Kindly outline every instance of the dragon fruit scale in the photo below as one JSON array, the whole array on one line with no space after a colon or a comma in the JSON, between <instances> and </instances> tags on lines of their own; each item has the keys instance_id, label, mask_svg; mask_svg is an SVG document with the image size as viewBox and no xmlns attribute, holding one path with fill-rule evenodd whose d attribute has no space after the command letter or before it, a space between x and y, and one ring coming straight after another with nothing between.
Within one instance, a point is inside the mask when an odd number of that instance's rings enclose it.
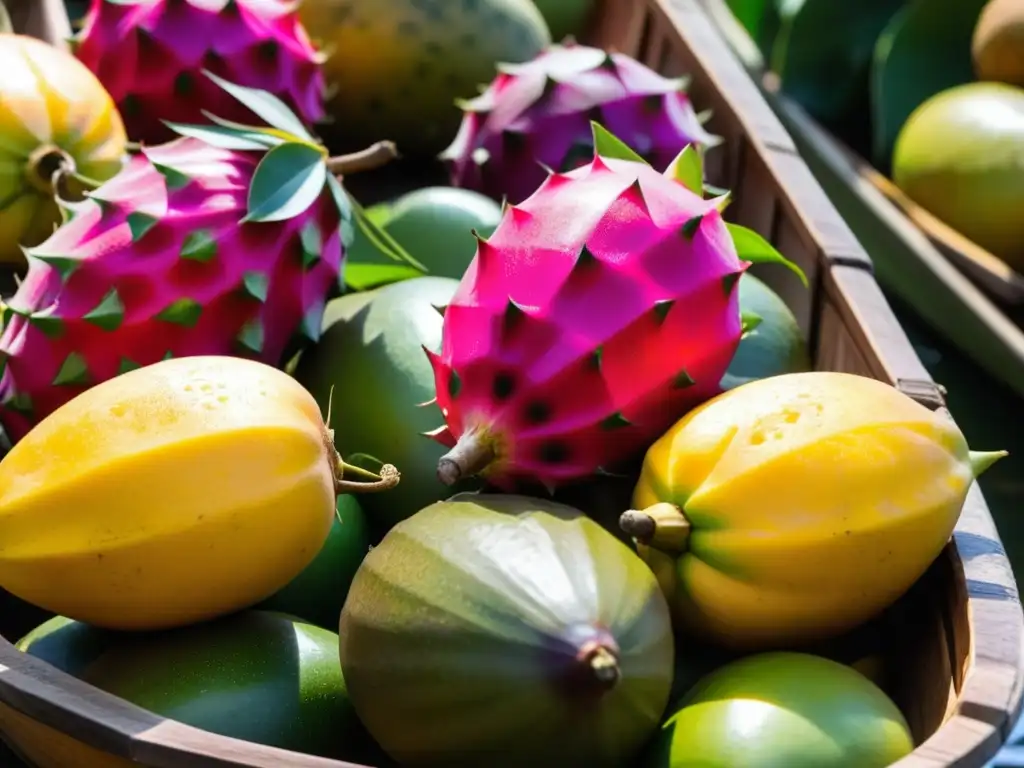
<instances>
[{"instance_id":1,"label":"dragon fruit scale","mask_svg":"<svg viewBox=\"0 0 1024 768\"><path fill-rule=\"evenodd\" d=\"M460 103L465 113L456 138L441 156L448 166L452 184L518 203L534 192L545 179L548 168L563 172L588 163L592 155L591 120L604 125L661 172L683 147L692 143L710 148L720 140L705 130L685 91L686 79L667 79L629 56L569 42L551 46L528 63L499 65L499 74L477 98Z\"/></svg>"},{"instance_id":2,"label":"dragon fruit scale","mask_svg":"<svg viewBox=\"0 0 1024 768\"><path fill-rule=\"evenodd\" d=\"M507 206L500 224L488 240L479 239L477 252L444 314L441 352L426 351L434 370L438 406L447 423L429 435L451 449L438 463L438 478L447 485L474 474L502 489L542 484L549 489L604 472L640 453L688 410L719 392L719 385L750 318L740 317L737 280L752 261L774 261L801 273L754 232L724 221L721 214L729 196L704 199L701 154L689 146L660 174L599 125L593 125L595 150L590 164L564 173L554 172L521 204Z\"/></svg>"},{"instance_id":3,"label":"dragon fruit scale","mask_svg":"<svg viewBox=\"0 0 1024 768\"><path fill-rule=\"evenodd\" d=\"M318 340L326 302L339 288L341 267L356 224L354 206L334 174L368 169L394 157L394 146L387 141L350 156L329 158L287 106L268 93L227 83L210 74L209 79L260 114L267 126L175 125L180 138L135 154L120 173L76 203L61 202L68 218L44 243L26 251L28 273L4 309L4 326L0 338L0 421L12 440L19 440L34 424L89 387L126 371L168 358L201 355L236 355L278 365L301 344Z\"/></svg>"},{"instance_id":4,"label":"dragon fruit scale","mask_svg":"<svg viewBox=\"0 0 1024 768\"><path fill-rule=\"evenodd\" d=\"M92 0L77 36L71 42L74 53L94 73L114 99L123 118L129 137L136 142L156 143L173 139L175 134L162 122L205 123L204 110L226 119L249 125L253 114L242 104L226 103L221 92L202 76L203 69L239 85L265 90L281 99L309 126L323 118L325 82L320 67L324 57L313 46L299 20L295 4L286 0Z\"/></svg>"}]
</instances>

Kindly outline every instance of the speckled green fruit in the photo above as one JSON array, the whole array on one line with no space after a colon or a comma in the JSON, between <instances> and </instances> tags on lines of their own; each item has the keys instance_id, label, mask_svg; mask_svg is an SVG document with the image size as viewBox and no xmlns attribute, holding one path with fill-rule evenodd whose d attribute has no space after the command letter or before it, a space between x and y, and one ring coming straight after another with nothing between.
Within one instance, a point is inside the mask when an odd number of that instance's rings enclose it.
<instances>
[{"instance_id":1,"label":"speckled green fruit","mask_svg":"<svg viewBox=\"0 0 1024 768\"><path fill-rule=\"evenodd\" d=\"M501 220L501 207L488 197L471 190L449 187L426 187L409 193L392 201L367 208L367 213L406 251L426 267L430 276L460 279L475 255L477 242L472 233L474 229L481 237L488 237ZM349 260L356 262L383 261L364 252L375 246L357 229L355 239L349 250Z\"/></svg>"},{"instance_id":2,"label":"speckled green fruit","mask_svg":"<svg viewBox=\"0 0 1024 768\"><path fill-rule=\"evenodd\" d=\"M373 756L371 744L356 717L349 700L337 652L338 634L275 612L248 611L203 624L157 633L118 633L99 630L58 617L42 625L18 644L20 648L106 691L160 715L222 735L306 753L356 761Z\"/></svg>"},{"instance_id":3,"label":"speckled green fruit","mask_svg":"<svg viewBox=\"0 0 1024 768\"><path fill-rule=\"evenodd\" d=\"M750 381L771 376L811 370L810 356L795 317L784 301L759 279L748 273L741 277L739 285L739 300L741 311L753 313L760 318L760 323L741 340L733 359L721 383L722 389L730 389Z\"/></svg>"},{"instance_id":4,"label":"speckled green fruit","mask_svg":"<svg viewBox=\"0 0 1024 768\"><path fill-rule=\"evenodd\" d=\"M464 493L431 506L394 527L368 555L356 577L342 613L340 654L351 697L364 724L383 749L402 765L455 768L547 766L628 767L661 721L673 678L674 644L667 603L650 569L622 543L575 508L525 496Z\"/></svg>"},{"instance_id":5,"label":"speckled green fruit","mask_svg":"<svg viewBox=\"0 0 1024 768\"><path fill-rule=\"evenodd\" d=\"M914 111L901 130L896 143L893 160L893 180L913 200L950 226L1020 271L1024 271L1024 157L1024 89L1000 83L977 82L951 88L931 98Z\"/></svg>"},{"instance_id":6,"label":"speckled green fruit","mask_svg":"<svg viewBox=\"0 0 1024 768\"><path fill-rule=\"evenodd\" d=\"M388 526L453 493L436 479L437 465L446 448L422 434L444 423L437 405L428 403L435 398L434 374L422 347L438 352L441 341L442 317L437 308L447 305L459 283L449 278L422 277L396 283L371 292L350 294L328 302L324 318L323 333L318 344L302 354L294 375L315 397L325 415L333 392L332 421L345 427L335 432L336 446L345 458L372 469L379 467L352 454L365 454L396 465L402 474L401 484L385 493L363 495L360 500L372 529Z\"/></svg>"},{"instance_id":7,"label":"speckled green fruit","mask_svg":"<svg viewBox=\"0 0 1024 768\"><path fill-rule=\"evenodd\" d=\"M369 549L370 539L364 514L355 496L344 494L337 499L337 515L323 547L311 564L281 590L257 606L261 609L287 613L333 631L337 628L341 610L355 573Z\"/></svg>"},{"instance_id":8,"label":"speckled green fruit","mask_svg":"<svg viewBox=\"0 0 1024 768\"><path fill-rule=\"evenodd\" d=\"M857 671L841 663L802 653L766 653L740 659L724 666L703 678L685 695L675 714L667 719L642 768L886 768L911 752L914 746L905 718L885 693Z\"/></svg>"},{"instance_id":9,"label":"speckled green fruit","mask_svg":"<svg viewBox=\"0 0 1024 768\"><path fill-rule=\"evenodd\" d=\"M475 96L479 85L493 80L498 62L524 62L538 55L551 41L545 21L531 0L302 0L298 14L312 38L331 52L322 69L336 92L327 105L337 130L324 130L333 145L343 149L363 147L381 139L393 140L403 155L435 156L454 139L461 115L454 101Z\"/></svg>"},{"instance_id":10,"label":"speckled green fruit","mask_svg":"<svg viewBox=\"0 0 1024 768\"><path fill-rule=\"evenodd\" d=\"M579 38L587 31L587 23L591 20L595 5L594 0L533 0L547 23L553 40L561 41L567 36Z\"/></svg>"}]
</instances>

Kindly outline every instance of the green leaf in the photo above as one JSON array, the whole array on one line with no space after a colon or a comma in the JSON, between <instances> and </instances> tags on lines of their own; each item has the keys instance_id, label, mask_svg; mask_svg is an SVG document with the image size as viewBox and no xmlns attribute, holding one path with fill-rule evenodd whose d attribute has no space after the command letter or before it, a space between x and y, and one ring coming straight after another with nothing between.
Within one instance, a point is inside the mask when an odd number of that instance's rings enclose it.
<instances>
[{"instance_id":1,"label":"green leaf","mask_svg":"<svg viewBox=\"0 0 1024 768\"><path fill-rule=\"evenodd\" d=\"M695 194L702 197L704 192L703 175L703 163L700 151L694 144L688 144L675 158L669 165L664 173L665 176L678 182Z\"/></svg>"},{"instance_id":2,"label":"green leaf","mask_svg":"<svg viewBox=\"0 0 1024 768\"><path fill-rule=\"evenodd\" d=\"M0 34L14 34L15 32L10 16L3 2L0 2Z\"/></svg>"},{"instance_id":3,"label":"green leaf","mask_svg":"<svg viewBox=\"0 0 1024 768\"><path fill-rule=\"evenodd\" d=\"M263 151L275 146L277 137L255 131L243 131L225 128L221 126L208 126L181 124L168 121L163 121L167 126L180 135L198 139L212 146L223 149L244 151L249 150Z\"/></svg>"},{"instance_id":4,"label":"green leaf","mask_svg":"<svg viewBox=\"0 0 1024 768\"><path fill-rule=\"evenodd\" d=\"M401 281L423 276L424 273L410 266L397 264L346 263L344 274L344 279L347 286L355 291L363 291Z\"/></svg>"},{"instance_id":5,"label":"green leaf","mask_svg":"<svg viewBox=\"0 0 1024 768\"><path fill-rule=\"evenodd\" d=\"M276 146L280 144L285 143L292 138L298 139L300 137L292 137L286 138L282 135L268 131L261 130L255 126L250 126L220 118L206 110L202 110L202 114L213 123L223 128L244 133L250 133L255 134L266 141L268 147Z\"/></svg>"},{"instance_id":6,"label":"green leaf","mask_svg":"<svg viewBox=\"0 0 1024 768\"><path fill-rule=\"evenodd\" d=\"M591 121L593 136L593 143L597 154L603 157L645 163L643 158L627 145L595 121Z\"/></svg>"},{"instance_id":7,"label":"green leaf","mask_svg":"<svg viewBox=\"0 0 1024 768\"><path fill-rule=\"evenodd\" d=\"M414 258L393 238L381 227L377 225L375 221L357 201L350 200L356 215L356 223L360 233L381 253L394 261L403 262L419 271L420 275L426 274L430 271L424 265Z\"/></svg>"},{"instance_id":8,"label":"green leaf","mask_svg":"<svg viewBox=\"0 0 1024 768\"><path fill-rule=\"evenodd\" d=\"M759 326L763 320L761 316L753 312L747 311L741 311L741 320L742 336L746 336Z\"/></svg>"},{"instance_id":9,"label":"green leaf","mask_svg":"<svg viewBox=\"0 0 1024 768\"><path fill-rule=\"evenodd\" d=\"M343 188L339 180L333 174L329 174L327 181L328 185L340 214L342 221L350 221L354 215L353 211L352 200Z\"/></svg>"},{"instance_id":10,"label":"green leaf","mask_svg":"<svg viewBox=\"0 0 1024 768\"><path fill-rule=\"evenodd\" d=\"M307 141L316 142L299 119L280 99L265 91L242 86L227 81L206 70L202 70L207 77L273 127Z\"/></svg>"},{"instance_id":11,"label":"green leaf","mask_svg":"<svg viewBox=\"0 0 1024 768\"><path fill-rule=\"evenodd\" d=\"M779 264L788 268L797 275L805 287L809 286L806 276L798 266L787 259L759 234L752 230L739 225L727 222L726 226L732 238L738 257L742 260L757 264Z\"/></svg>"},{"instance_id":12,"label":"green leaf","mask_svg":"<svg viewBox=\"0 0 1024 768\"><path fill-rule=\"evenodd\" d=\"M328 176L324 155L314 147L300 143L286 143L272 149L262 158L253 175L248 196L248 212L242 221L270 222L290 219L308 209L322 192Z\"/></svg>"}]
</instances>

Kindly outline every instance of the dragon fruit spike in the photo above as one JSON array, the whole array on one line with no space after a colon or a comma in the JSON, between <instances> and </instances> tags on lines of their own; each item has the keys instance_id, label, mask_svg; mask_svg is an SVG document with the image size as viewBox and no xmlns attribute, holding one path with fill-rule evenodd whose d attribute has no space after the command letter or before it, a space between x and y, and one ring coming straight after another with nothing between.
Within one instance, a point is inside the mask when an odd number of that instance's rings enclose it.
<instances>
[{"instance_id":1,"label":"dragon fruit spike","mask_svg":"<svg viewBox=\"0 0 1024 768\"><path fill-rule=\"evenodd\" d=\"M448 165L452 185L478 190L498 200L505 196L512 203L519 203L536 190L550 169L565 172L589 162L593 150L590 125L592 119L607 126L660 171L688 144L712 147L720 140L706 131L685 92L686 79L668 79L626 55L568 42L552 46L528 63L499 65L498 75L477 98L460 103L465 115L455 140L441 155Z\"/></svg>"},{"instance_id":2,"label":"dragon fruit spike","mask_svg":"<svg viewBox=\"0 0 1024 768\"><path fill-rule=\"evenodd\" d=\"M175 137L163 122L205 123L204 111L210 111L226 119L247 124L252 123L252 113L241 104L226 103L221 92L201 75L206 69L231 82L264 90L280 98L309 126L323 118L325 82L320 67L324 57L316 51L299 21L295 3L284 0L92 0L79 33L71 42L77 57L97 76L116 102L132 140L155 144Z\"/></svg>"},{"instance_id":3,"label":"dragon fruit spike","mask_svg":"<svg viewBox=\"0 0 1024 768\"><path fill-rule=\"evenodd\" d=\"M326 300L337 290L345 249L354 232L353 205L332 173L370 167L388 159L378 150L332 159L312 141L298 119L270 94L210 79L267 118L268 127L176 126L183 137L133 156L122 171L79 203L63 203L68 219L47 241L26 252L29 272L5 308L0 344L0 420L12 441L19 439L37 422L87 388L126 371L172 357L203 355L239 355L279 365L297 345L318 340Z\"/></svg>"},{"instance_id":4,"label":"dragon fruit spike","mask_svg":"<svg viewBox=\"0 0 1024 768\"><path fill-rule=\"evenodd\" d=\"M447 427L431 435L451 449L438 463L438 478L448 485L470 475L480 475L499 488L538 484L550 488L598 474L642 452L686 411L714 395L744 330L735 285L750 261L741 260L737 243L755 260L780 262L801 273L755 233L722 220L723 198L706 199L687 185L701 186L700 152L688 148L660 175L614 136L594 125L595 155L587 166L550 175L532 196L508 209L490 239L479 239L477 252L444 314L441 351L426 353L434 369L437 400Z\"/></svg>"}]
</instances>

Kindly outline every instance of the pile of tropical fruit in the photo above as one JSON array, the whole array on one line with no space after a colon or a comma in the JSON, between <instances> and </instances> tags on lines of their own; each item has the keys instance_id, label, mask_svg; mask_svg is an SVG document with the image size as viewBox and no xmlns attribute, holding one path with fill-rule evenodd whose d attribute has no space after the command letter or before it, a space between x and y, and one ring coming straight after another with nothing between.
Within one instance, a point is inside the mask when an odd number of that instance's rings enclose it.
<instances>
[{"instance_id":1,"label":"pile of tropical fruit","mask_svg":"<svg viewBox=\"0 0 1024 768\"><path fill-rule=\"evenodd\" d=\"M727 0L730 7L755 38L770 67L779 75L782 88L822 123L890 176L908 197L949 226L1018 270L1024 272L1024 218L1019 213L1024 205L1024 4L1018 0L962 0L941 4L926 0L873 0L863 3L840 3L829 0Z\"/></svg>"},{"instance_id":2,"label":"pile of tropical fruit","mask_svg":"<svg viewBox=\"0 0 1024 768\"><path fill-rule=\"evenodd\" d=\"M553 46L546 17L528 0L307 0L302 6L255 0L93 0L69 54L25 37L0 36L4 194L0 238L18 286L4 301L0 421L13 447L0 462L0 562L4 631L24 651L127 701L214 733L373 766L887 766L914 748L908 722L857 659L816 651L877 617L919 579L947 543L973 479L1003 453L971 453L956 426L883 383L852 375L812 371L797 322L779 297L745 270L757 262L801 272L755 233L723 220L730 194L704 183L703 159L717 145L679 80L668 80L627 56L570 42ZM349 188L390 184L408 158L442 156L450 179L363 209ZM538 3L564 31L583 31L586 3ZM44 768L58 765L25 731L6 736Z\"/></svg>"}]
</instances>

